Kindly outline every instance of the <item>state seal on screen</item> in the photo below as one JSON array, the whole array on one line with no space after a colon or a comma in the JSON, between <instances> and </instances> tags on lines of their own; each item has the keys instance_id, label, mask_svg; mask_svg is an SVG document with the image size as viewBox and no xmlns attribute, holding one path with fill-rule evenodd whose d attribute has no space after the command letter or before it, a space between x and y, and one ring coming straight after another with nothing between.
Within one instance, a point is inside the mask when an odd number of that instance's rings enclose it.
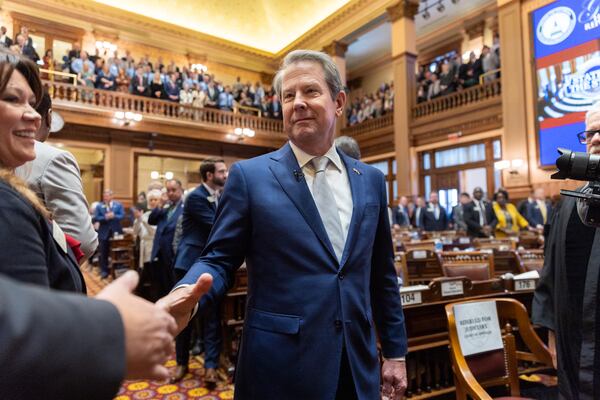
<instances>
[{"instance_id":1,"label":"state seal on screen","mask_svg":"<svg viewBox=\"0 0 600 400\"><path fill-rule=\"evenodd\" d=\"M536 28L536 36L540 42L546 45L555 45L562 42L567 38L568 38L575 28L577 20L575 12L570 8L566 6L559 6L548 11L540 20Z\"/></svg>"}]
</instances>

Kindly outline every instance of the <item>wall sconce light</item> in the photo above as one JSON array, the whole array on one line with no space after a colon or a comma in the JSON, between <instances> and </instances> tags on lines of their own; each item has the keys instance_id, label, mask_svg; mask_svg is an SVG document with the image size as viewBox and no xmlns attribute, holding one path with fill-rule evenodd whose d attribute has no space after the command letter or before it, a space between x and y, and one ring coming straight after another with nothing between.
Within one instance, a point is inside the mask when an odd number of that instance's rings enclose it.
<instances>
[{"instance_id":1,"label":"wall sconce light","mask_svg":"<svg viewBox=\"0 0 600 400\"><path fill-rule=\"evenodd\" d=\"M107 41L96 41L95 46L98 50L102 51L103 50L113 52L117 51L117 46Z\"/></svg>"},{"instance_id":2,"label":"wall sconce light","mask_svg":"<svg viewBox=\"0 0 600 400\"><path fill-rule=\"evenodd\" d=\"M244 128L238 127L234 129L233 134L229 134L228 133L227 138L231 140L236 140L240 142L244 140L245 137L251 138L255 136L255 131L249 128Z\"/></svg>"},{"instance_id":3,"label":"wall sconce light","mask_svg":"<svg viewBox=\"0 0 600 400\"><path fill-rule=\"evenodd\" d=\"M518 169L522 167L524 165L524 161L521 159L515 159L511 160L504 160L498 161L494 163L494 168L497 170L503 170L508 169L510 174L515 175L519 173Z\"/></svg>"},{"instance_id":4,"label":"wall sconce light","mask_svg":"<svg viewBox=\"0 0 600 400\"><path fill-rule=\"evenodd\" d=\"M138 113L117 111L115 115L114 121L121 124L123 126L128 126L132 124L134 122L141 122L143 118L143 116Z\"/></svg>"},{"instance_id":5,"label":"wall sconce light","mask_svg":"<svg viewBox=\"0 0 600 400\"><path fill-rule=\"evenodd\" d=\"M156 170L152 171L151 171L150 175L151 179L156 180L169 180L173 179L174 175L174 173L170 171L167 171L163 174L162 174L158 171L154 171Z\"/></svg>"}]
</instances>

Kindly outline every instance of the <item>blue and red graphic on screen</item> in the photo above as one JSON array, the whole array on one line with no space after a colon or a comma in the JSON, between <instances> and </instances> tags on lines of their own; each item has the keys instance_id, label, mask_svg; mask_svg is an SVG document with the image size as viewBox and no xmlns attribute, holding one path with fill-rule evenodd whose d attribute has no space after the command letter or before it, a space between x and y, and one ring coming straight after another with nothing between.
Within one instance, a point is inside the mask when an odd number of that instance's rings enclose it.
<instances>
[{"instance_id":1,"label":"blue and red graphic on screen","mask_svg":"<svg viewBox=\"0 0 600 400\"><path fill-rule=\"evenodd\" d=\"M535 64L537 79L537 101L536 116L538 123L540 165L553 165L557 157L557 147L563 147L577 151L584 151L586 147L578 142L576 134L585 129L585 114L595 102L600 101L600 0L559 0L532 12Z\"/></svg>"}]
</instances>

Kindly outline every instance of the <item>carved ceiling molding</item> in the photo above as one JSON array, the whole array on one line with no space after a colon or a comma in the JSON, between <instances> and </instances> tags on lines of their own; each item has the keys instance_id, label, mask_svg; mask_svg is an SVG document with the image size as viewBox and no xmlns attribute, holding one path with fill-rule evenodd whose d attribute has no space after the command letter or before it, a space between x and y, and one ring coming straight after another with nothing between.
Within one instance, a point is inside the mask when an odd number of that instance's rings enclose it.
<instances>
[{"instance_id":1,"label":"carved ceiling molding","mask_svg":"<svg viewBox=\"0 0 600 400\"><path fill-rule=\"evenodd\" d=\"M393 22L403 18L408 18L414 20L415 15L418 13L419 4L418 0L401 0L396 4L387 8L387 11L390 21Z\"/></svg>"},{"instance_id":2,"label":"carved ceiling molding","mask_svg":"<svg viewBox=\"0 0 600 400\"><path fill-rule=\"evenodd\" d=\"M383 14L387 5L393 2L393 0L354 0L342 7L336 12L327 18L276 54L276 58L280 59L291 50L305 48L312 48L331 31L337 28L343 23L349 20L360 20L360 16L370 13L380 8ZM337 36L343 37L353 32L349 31L342 35ZM362 25L372 20L372 18L363 22Z\"/></svg>"},{"instance_id":3,"label":"carved ceiling molding","mask_svg":"<svg viewBox=\"0 0 600 400\"><path fill-rule=\"evenodd\" d=\"M338 41L333 41L333 42L323 48L323 52L324 52L332 57L339 57L344 58L347 50L348 48L348 44Z\"/></svg>"}]
</instances>

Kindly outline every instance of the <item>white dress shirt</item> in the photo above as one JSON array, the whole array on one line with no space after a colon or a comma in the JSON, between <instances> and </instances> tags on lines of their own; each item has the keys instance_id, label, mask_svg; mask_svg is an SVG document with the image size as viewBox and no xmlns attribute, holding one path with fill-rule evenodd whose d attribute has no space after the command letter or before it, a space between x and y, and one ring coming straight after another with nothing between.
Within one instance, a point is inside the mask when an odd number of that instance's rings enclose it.
<instances>
[{"instance_id":1,"label":"white dress shirt","mask_svg":"<svg viewBox=\"0 0 600 400\"><path fill-rule=\"evenodd\" d=\"M335 145L333 145L324 155L331 161L328 165L325 174L328 183L333 193L340 219L343 235L344 243L346 242L351 221L352 216L353 204L351 189L347 171L344 164L336 150ZM316 157L305 152L290 141L290 145L299 165L302 169L306 183L311 194L314 198L312 185L314 180L315 171L311 164L311 160Z\"/></svg>"}]
</instances>

